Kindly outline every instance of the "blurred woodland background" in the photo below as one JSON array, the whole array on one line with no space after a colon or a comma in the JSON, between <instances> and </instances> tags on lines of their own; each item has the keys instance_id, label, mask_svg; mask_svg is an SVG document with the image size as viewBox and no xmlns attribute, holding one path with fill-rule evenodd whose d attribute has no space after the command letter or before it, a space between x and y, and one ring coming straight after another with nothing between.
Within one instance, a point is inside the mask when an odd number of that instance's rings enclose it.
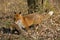
<instances>
[{"instance_id":1,"label":"blurred woodland background","mask_svg":"<svg viewBox=\"0 0 60 40\"><path fill-rule=\"evenodd\" d=\"M14 16L14 12L18 12L16 13L22 12L23 15L35 13L37 13L41 14L42 13L46 13L50 11L50 10L54 11L54 15L52 16L47 20L43 22L38 26L38 30L35 29L29 34L23 32L22 31L20 35L16 35L12 34L11 35L7 34L4 34L0 33L0 40L60 40L60 0L0 0L0 28L3 27L8 28L12 25L10 24L14 24L14 18L13 20Z\"/></svg>"}]
</instances>

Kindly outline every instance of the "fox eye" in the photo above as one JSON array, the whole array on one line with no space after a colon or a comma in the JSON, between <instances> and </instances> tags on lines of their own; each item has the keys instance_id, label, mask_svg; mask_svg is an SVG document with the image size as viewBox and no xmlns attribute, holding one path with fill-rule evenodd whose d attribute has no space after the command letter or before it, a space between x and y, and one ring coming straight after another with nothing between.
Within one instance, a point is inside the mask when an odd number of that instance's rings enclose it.
<instances>
[{"instance_id":1,"label":"fox eye","mask_svg":"<svg viewBox=\"0 0 60 40\"><path fill-rule=\"evenodd\" d=\"M21 14L21 12L18 13Z\"/></svg>"},{"instance_id":2,"label":"fox eye","mask_svg":"<svg viewBox=\"0 0 60 40\"><path fill-rule=\"evenodd\" d=\"M13 13L16 14L16 12Z\"/></svg>"}]
</instances>

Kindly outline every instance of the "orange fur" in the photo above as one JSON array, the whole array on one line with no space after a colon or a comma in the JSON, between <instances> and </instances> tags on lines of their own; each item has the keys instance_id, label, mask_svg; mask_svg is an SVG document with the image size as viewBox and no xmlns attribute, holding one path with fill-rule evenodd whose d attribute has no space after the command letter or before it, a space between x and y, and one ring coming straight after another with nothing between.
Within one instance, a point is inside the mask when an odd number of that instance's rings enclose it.
<instances>
[{"instance_id":1,"label":"orange fur","mask_svg":"<svg viewBox=\"0 0 60 40\"><path fill-rule=\"evenodd\" d=\"M46 14L47 15L41 14L42 15L38 14L32 14L24 15L24 16L18 13L16 13L14 17L15 17L15 21L16 23L19 19L21 22L21 23L26 29L27 30L30 28L28 27L34 24L35 25L40 24L43 20L47 19L51 16L50 13ZM19 21L18 25L20 23ZM20 26L19 25L19 27L20 27Z\"/></svg>"}]
</instances>

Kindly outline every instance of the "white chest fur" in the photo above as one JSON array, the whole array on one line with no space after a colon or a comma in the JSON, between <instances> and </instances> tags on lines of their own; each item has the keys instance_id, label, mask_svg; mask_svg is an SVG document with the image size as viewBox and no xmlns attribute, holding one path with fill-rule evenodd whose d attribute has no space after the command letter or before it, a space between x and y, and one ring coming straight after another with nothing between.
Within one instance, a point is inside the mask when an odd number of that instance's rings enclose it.
<instances>
[{"instance_id":1,"label":"white chest fur","mask_svg":"<svg viewBox=\"0 0 60 40\"><path fill-rule=\"evenodd\" d=\"M17 20L19 21L15 22L19 27L19 28L23 28L21 27L25 28L21 20Z\"/></svg>"}]
</instances>

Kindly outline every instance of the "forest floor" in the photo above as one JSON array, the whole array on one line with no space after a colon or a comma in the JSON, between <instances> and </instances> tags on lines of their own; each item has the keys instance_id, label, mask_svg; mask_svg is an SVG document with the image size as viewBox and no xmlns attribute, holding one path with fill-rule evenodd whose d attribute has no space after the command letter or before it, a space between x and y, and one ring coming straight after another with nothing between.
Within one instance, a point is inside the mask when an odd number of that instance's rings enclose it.
<instances>
[{"instance_id":1,"label":"forest floor","mask_svg":"<svg viewBox=\"0 0 60 40\"><path fill-rule=\"evenodd\" d=\"M56 13L54 13L54 15L51 16L49 19L41 23L39 26L39 27L37 27L38 29L34 29L35 30L31 29L31 33L28 34L28 33L23 32L20 35L15 35L15 34L2 34L0 33L0 40L60 40L60 12L56 12ZM9 27L10 26L10 24L13 24L14 23L14 19L13 18L14 18L14 11L16 11L18 13L20 10L22 13L23 11L21 11L21 10L23 10L23 9L20 9L22 7L22 8L26 6L24 4L23 5L21 4L22 6L19 6L20 3L20 1L18 0L16 1L15 0L12 1L12 0L9 1L8 0L6 0L5 1L3 0L2 1L0 0L0 29L1 27ZM22 7L22 6L24 6ZM25 11L24 11L25 12Z\"/></svg>"}]
</instances>

